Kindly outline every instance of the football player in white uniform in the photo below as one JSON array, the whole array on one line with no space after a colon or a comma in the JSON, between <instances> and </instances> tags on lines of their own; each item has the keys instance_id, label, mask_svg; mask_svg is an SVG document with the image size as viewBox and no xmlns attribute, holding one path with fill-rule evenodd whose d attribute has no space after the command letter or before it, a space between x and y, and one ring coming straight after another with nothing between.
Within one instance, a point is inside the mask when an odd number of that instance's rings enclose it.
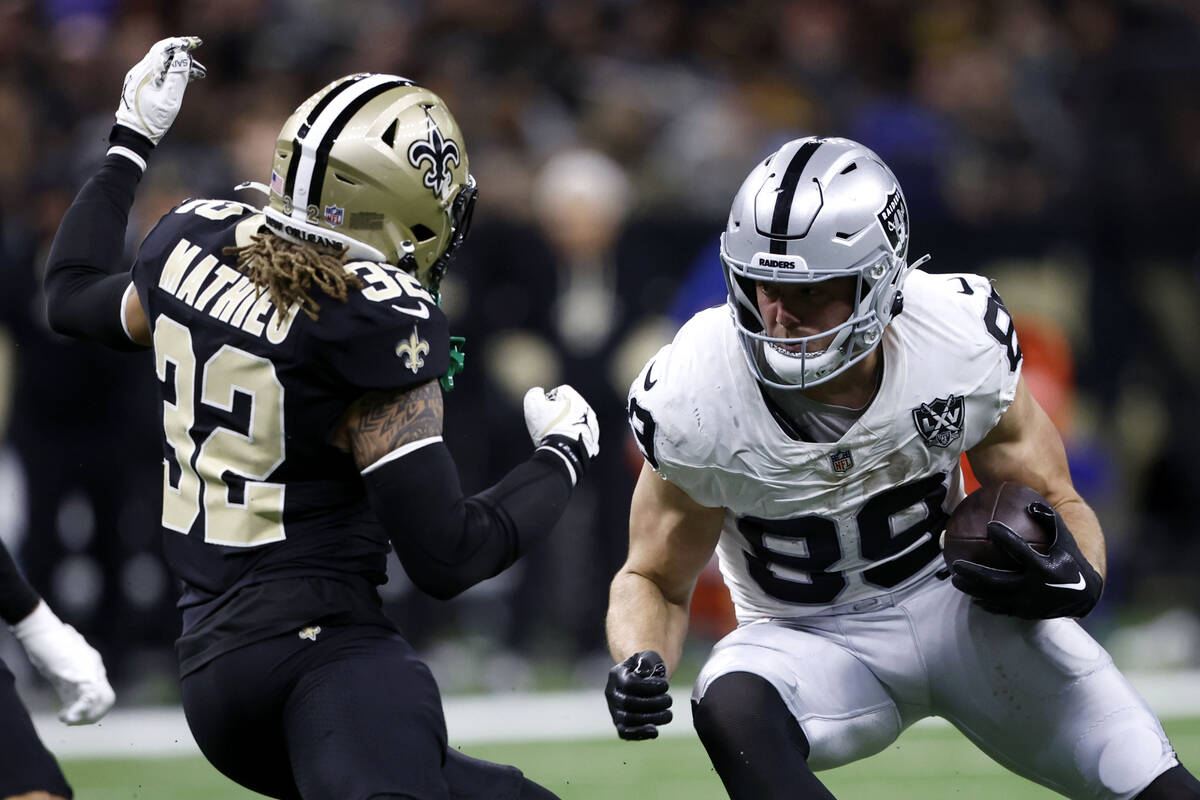
<instances>
[{"instance_id":1,"label":"football player in white uniform","mask_svg":"<svg viewBox=\"0 0 1200 800\"><path fill-rule=\"evenodd\" d=\"M1075 798L1200 798L1200 784L1180 764L1158 720L1076 619L1088 613L1100 597L1106 565L1099 521L1072 486L1063 446L1055 428L1021 381L1021 354L1011 318L987 279L974 275L936 275L914 270L907 260L909 225L903 193L892 172L871 150L847 139L809 138L789 142L754 168L735 197L720 249L729 305L700 312L645 367L630 389L629 419L646 460L631 503L629 558L612 583L607 629L614 659L605 696L621 737L651 739L671 719L668 677L681 655L692 587L715 548L740 626L717 644L698 678L692 695L694 725L731 798L832 797L813 773L882 751L912 722L932 714L946 718L1001 765L1056 791ZM1039 556L1021 540L989 532L1022 566L1009 572L956 561L952 581L942 580L939 539L949 512L964 497L959 457L965 452L982 483L1013 481L1036 488L1054 507L1030 506L1030 516L1056 534L1049 555Z\"/></svg>"},{"instance_id":2,"label":"football player in white uniform","mask_svg":"<svg viewBox=\"0 0 1200 800\"><path fill-rule=\"evenodd\" d=\"M34 667L50 682L63 702L58 719L69 725L93 724L102 718L113 705L115 698L101 656L72 626L61 621L26 580L5 545L0 540L0 617L21 644ZM13 674L0 659L0 797L9 800L63 800L74 795L56 760L40 740L28 712L15 691Z\"/></svg>"}]
</instances>

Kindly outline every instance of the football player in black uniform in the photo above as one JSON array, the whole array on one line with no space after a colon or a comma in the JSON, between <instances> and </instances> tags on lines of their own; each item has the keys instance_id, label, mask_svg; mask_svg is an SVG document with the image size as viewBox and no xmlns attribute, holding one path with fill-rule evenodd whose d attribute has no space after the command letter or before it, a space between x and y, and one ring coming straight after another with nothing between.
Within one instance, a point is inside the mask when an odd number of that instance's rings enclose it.
<instances>
[{"instance_id":1,"label":"football player in black uniform","mask_svg":"<svg viewBox=\"0 0 1200 800\"><path fill-rule=\"evenodd\" d=\"M31 662L52 685L63 702L58 718L69 725L88 724L98 721L112 707L115 697L100 656L75 629L59 620L21 574L6 547L0 541L0 616L23 647ZM0 797L9 800L20 798L72 798L72 792L55 759L40 741L29 715L15 691L13 675L0 660Z\"/></svg>"},{"instance_id":2,"label":"football player in black uniform","mask_svg":"<svg viewBox=\"0 0 1200 800\"><path fill-rule=\"evenodd\" d=\"M147 159L176 116L188 81L204 74L190 54L200 40L184 37L160 41L127 76L107 158L67 211L50 253L46 284L51 324L61 332L123 348L152 345L162 389L164 552L182 587L183 632L177 643L184 710L203 753L227 776L255 791L279 798L553 798L512 768L475 761L448 747L438 687L379 605L389 541L416 586L445 599L503 570L552 528L597 447L596 415L573 388L531 389L525 399L525 418L536 449L493 488L466 498L442 438L442 379L453 359L445 318L437 303L439 281L468 227L476 194L460 129L440 98L396 75L358 74L335 80L300 106L279 134L265 208L224 201L188 200L164 216L143 242L131 272L120 271L127 215Z\"/></svg>"}]
</instances>

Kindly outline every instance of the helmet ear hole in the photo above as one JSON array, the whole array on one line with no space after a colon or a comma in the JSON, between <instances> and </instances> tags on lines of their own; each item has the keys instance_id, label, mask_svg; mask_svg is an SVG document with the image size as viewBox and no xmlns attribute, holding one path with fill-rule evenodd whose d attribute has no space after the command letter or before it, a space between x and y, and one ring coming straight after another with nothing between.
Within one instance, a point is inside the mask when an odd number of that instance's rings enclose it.
<instances>
[{"instance_id":1,"label":"helmet ear hole","mask_svg":"<svg viewBox=\"0 0 1200 800\"><path fill-rule=\"evenodd\" d=\"M422 224L418 223L411 228L413 234L417 241L422 242L426 241L435 237L436 233L430 228Z\"/></svg>"},{"instance_id":2,"label":"helmet ear hole","mask_svg":"<svg viewBox=\"0 0 1200 800\"><path fill-rule=\"evenodd\" d=\"M394 143L398 120L394 118L381 137L382 141L389 147L394 148L395 144Z\"/></svg>"}]
</instances>

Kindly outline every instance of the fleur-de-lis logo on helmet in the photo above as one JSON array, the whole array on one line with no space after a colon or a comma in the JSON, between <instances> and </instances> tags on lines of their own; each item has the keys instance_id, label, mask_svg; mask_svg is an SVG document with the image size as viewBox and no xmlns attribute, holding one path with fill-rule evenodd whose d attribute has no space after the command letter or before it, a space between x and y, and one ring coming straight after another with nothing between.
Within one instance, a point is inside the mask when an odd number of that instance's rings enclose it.
<instances>
[{"instance_id":1,"label":"fleur-de-lis logo on helmet","mask_svg":"<svg viewBox=\"0 0 1200 800\"><path fill-rule=\"evenodd\" d=\"M435 195L440 198L445 197L452 178L452 167L457 167L461 162L459 145L452 139L444 138L436 122L430 114L428 105L425 110L428 124L428 138L414 141L410 146L407 153L408 160L413 167L420 169L423 163L428 162L428 167L423 176L423 184L432 190Z\"/></svg>"}]
</instances>

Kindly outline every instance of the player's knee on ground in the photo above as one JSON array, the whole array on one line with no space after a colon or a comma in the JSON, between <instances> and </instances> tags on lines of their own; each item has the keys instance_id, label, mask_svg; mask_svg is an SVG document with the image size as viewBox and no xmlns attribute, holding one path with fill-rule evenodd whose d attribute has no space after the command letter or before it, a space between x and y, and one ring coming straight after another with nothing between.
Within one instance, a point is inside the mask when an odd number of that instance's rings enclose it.
<instances>
[{"instance_id":1,"label":"player's knee on ground","mask_svg":"<svg viewBox=\"0 0 1200 800\"><path fill-rule=\"evenodd\" d=\"M1159 775L1144 791L1137 795L1136 800L1193 800L1200 797L1200 781L1189 772L1180 764Z\"/></svg>"}]
</instances>

